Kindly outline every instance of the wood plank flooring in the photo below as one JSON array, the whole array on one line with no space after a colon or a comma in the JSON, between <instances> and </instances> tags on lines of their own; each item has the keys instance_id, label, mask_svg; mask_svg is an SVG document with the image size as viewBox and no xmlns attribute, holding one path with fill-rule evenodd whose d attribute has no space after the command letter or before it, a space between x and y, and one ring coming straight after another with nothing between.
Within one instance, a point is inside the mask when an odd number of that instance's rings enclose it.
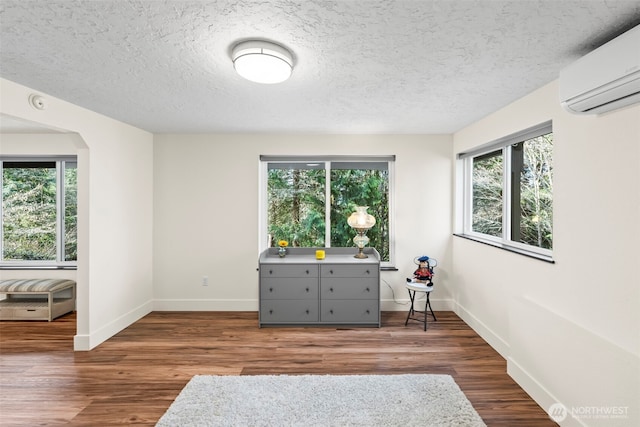
<instances>
[{"instance_id":1,"label":"wood plank flooring","mask_svg":"<svg viewBox=\"0 0 640 427\"><path fill-rule=\"evenodd\" d=\"M405 312L383 312L381 328L258 328L257 312L154 312L89 352L74 352L72 343L75 332L75 314L66 315L52 322L0 322L0 426L45 426L66 425L77 426L154 425L193 375L326 374L372 374L437 373L452 375L488 426L555 426L544 411L506 374L506 362L453 312L436 312L438 322L430 321L427 333L417 321L404 326Z\"/></svg>"}]
</instances>

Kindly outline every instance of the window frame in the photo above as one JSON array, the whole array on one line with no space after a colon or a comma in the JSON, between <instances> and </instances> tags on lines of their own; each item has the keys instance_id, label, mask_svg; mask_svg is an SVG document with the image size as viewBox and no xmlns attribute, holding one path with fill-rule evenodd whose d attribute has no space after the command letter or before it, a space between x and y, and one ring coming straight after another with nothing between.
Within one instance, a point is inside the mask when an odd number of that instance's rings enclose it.
<instances>
[{"instance_id":1,"label":"window frame","mask_svg":"<svg viewBox=\"0 0 640 427\"><path fill-rule=\"evenodd\" d=\"M5 268L77 268L77 260L66 261L65 220L66 193L65 182L65 172L67 164L73 164L73 168L78 169L77 156L6 156L4 155L0 157L0 189L3 189L3 175L2 171L4 162L28 162L32 163L37 162L49 163L54 162L56 166L56 236L55 240L56 244L56 260L6 260L3 258L4 250L4 243L3 200L0 194L0 269Z\"/></svg>"},{"instance_id":2,"label":"window frame","mask_svg":"<svg viewBox=\"0 0 640 427\"><path fill-rule=\"evenodd\" d=\"M389 261L381 261L381 268L393 269L395 265L395 215L394 211L395 187L395 155L367 156L356 156L346 155L324 156L320 155L312 156L260 155L259 162L259 186L259 208L258 255L268 248L268 242L262 237L267 235L268 225L267 205L268 201L267 191L268 177L268 163L317 163L324 164L325 176L325 201L331 200L331 188L330 179L332 162L351 163L359 163L386 162L389 180L389 204L388 208L389 214ZM325 222L325 247L330 247L331 241L331 220ZM331 205L325 202L325 218L330 218Z\"/></svg>"},{"instance_id":3,"label":"window frame","mask_svg":"<svg viewBox=\"0 0 640 427\"><path fill-rule=\"evenodd\" d=\"M458 176L462 181L462 185L458 186L458 198L460 207L457 212L458 222L458 231L455 235L553 263L553 248L548 249L512 240L512 229L514 209L514 203L520 203L520 199L514 200L514 183L512 178L513 160L512 154L513 146L531 139L545 135L553 132L552 120L537 125L480 146L467 152L459 153L457 161ZM500 236L494 236L473 230L473 160L496 151L500 151L503 160L502 181L502 232Z\"/></svg>"}]
</instances>

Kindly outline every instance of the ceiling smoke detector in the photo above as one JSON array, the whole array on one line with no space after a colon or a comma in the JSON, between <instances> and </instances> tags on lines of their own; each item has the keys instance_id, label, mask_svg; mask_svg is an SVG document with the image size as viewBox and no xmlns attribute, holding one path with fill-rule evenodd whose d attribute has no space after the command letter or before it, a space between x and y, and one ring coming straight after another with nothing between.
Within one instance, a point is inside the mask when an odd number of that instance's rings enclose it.
<instances>
[{"instance_id":1,"label":"ceiling smoke detector","mask_svg":"<svg viewBox=\"0 0 640 427\"><path fill-rule=\"evenodd\" d=\"M32 107L38 110L44 110L46 107L45 99L40 95L38 94L31 94L29 97L29 102Z\"/></svg>"}]
</instances>

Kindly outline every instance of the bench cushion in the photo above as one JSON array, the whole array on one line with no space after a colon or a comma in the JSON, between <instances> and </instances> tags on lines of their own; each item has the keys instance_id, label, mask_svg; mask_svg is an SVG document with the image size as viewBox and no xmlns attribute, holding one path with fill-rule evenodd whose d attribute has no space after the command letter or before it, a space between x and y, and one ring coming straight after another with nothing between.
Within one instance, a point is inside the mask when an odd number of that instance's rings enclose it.
<instances>
[{"instance_id":1,"label":"bench cushion","mask_svg":"<svg viewBox=\"0 0 640 427\"><path fill-rule=\"evenodd\" d=\"M10 279L8 280L0 280L0 293L7 292L35 292L33 293L53 292L60 290L75 284L75 281L66 279Z\"/></svg>"}]
</instances>

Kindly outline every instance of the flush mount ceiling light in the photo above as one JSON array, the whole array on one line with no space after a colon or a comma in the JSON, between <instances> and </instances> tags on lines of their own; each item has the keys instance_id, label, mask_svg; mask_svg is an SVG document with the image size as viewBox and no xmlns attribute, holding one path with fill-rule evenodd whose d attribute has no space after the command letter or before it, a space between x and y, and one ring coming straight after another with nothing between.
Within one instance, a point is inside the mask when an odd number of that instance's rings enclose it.
<instances>
[{"instance_id":1,"label":"flush mount ceiling light","mask_svg":"<svg viewBox=\"0 0 640 427\"><path fill-rule=\"evenodd\" d=\"M235 46L232 53L232 58L235 70L241 76L251 81L259 83L268 84L280 83L288 79L292 73L293 65L293 61L291 53L286 49L274 43L263 41L246 41Z\"/></svg>"}]
</instances>

